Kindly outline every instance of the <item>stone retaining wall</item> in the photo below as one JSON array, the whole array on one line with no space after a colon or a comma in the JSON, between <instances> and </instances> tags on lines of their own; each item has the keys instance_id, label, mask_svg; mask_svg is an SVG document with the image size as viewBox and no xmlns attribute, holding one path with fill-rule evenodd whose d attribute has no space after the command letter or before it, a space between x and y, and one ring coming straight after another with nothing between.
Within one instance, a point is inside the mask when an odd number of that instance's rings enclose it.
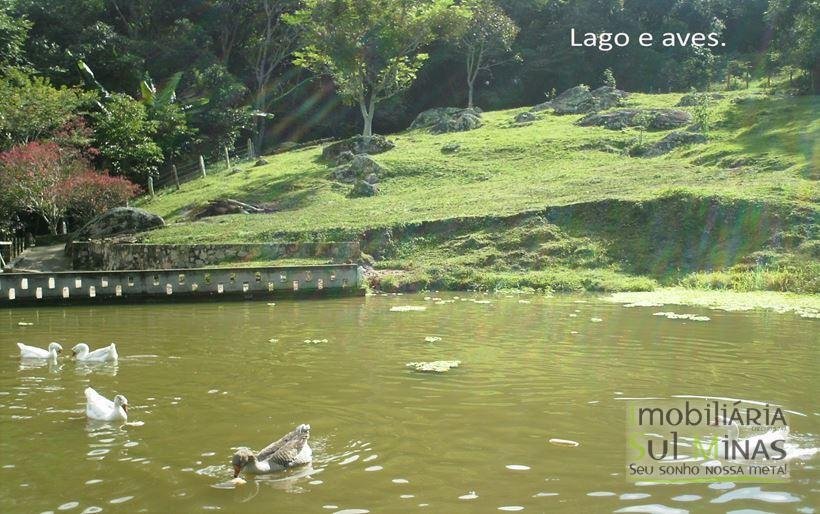
<instances>
[{"instance_id":1,"label":"stone retaining wall","mask_svg":"<svg viewBox=\"0 0 820 514\"><path fill-rule=\"evenodd\" d=\"M354 264L336 265L269 267L253 268L188 269L133 271L103 271L8 273L0 273L0 308L53 303L115 303L152 300L205 300L271 298L302 296L353 295L363 294L361 270Z\"/></svg>"},{"instance_id":2,"label":"stone retaining wall","mask_svg":"<svg viewBox=\"0 0 820 514\"><path fill-rule=\"evenodd\" d=\"M93 242L73 242L69 249L73 270L128 270L196 268L227 263L274 260L292 258L322 258L334 263L349 263L358 261L361 254L358 242L330 242L234 244L122 244L91 241Z\"/></svg>"}]
</instances>

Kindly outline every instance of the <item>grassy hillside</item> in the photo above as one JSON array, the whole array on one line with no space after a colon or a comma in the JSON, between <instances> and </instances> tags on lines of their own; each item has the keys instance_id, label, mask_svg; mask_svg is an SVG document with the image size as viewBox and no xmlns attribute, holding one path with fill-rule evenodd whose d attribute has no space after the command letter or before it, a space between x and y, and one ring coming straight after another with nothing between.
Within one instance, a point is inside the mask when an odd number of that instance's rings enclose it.
<instances>
[{"instance_id":1,"label":"grassy hillside","mask_svg":"<svg viewBox=\"0 0 820 514\"><path fill-rule=\"evenodd\" d=\"M141 200L140 206L166 217L170 227L146 235L150 242L306 240L360 239L375 268L385 270L374 278L384 287L531 287L562 290L604 290L649 289L659 284L680 284L698 287L818 292L820 270L817 265L818 157L820 146L820 98L775 97L755 90L730 93L713 106L714 125L709 141L654 158L631 157L627 154L640 135L634 128L620 131L575 125L580 116L539 113L540 119L521 127L511 122L522 109L484 113L484 127L468 132L434 135L422 130L390 135L397 148L374 157L385 169L376 198L347 198L350 186L330 180L331 165L322 161L319 146L268 157L269 165L214 175L183 185L180 191L163 190L154 200ZM221 216L197 222L186 221L189 210L215 198L232 198L254 203L272 203L279 211L270 214ZM634 95L628 97L627 107L674 107L682 95ZM644 133L645 143L662 139L667 131ZM459 143L459 152L447 155L440 150L447 143Z\"/></svg>"}]
</instances>

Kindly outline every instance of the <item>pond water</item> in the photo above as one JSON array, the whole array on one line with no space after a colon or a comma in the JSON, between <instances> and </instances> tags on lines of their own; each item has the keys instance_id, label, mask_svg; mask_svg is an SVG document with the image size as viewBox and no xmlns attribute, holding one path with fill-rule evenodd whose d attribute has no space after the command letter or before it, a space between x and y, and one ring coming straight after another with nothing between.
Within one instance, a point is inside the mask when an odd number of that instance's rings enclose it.
<instances>
[{"instance_id":1,"label":"pond water","mask_svg":"<svg viewBox=\"0 0 820 514\"><path fill-rule=\"evenodd\" d=\"M446 304L415 295L300 301L183 304L25 309L0 311L0 512L202 512L489 512L493 511L555 512L814 512L820 505L818 458L792 465L790 482L778 484L635 485L625 479L625 397L708 395L775 403L799 414L788 419L805 447L818 447L818 321L768 312L727 312L675 306L677 312L709 316L709 322L653 316L653 312L674 310L669 306L627 308L590 297L515 297L438 293ZM213 487L232 477L229 461L235 447L244 445L259 449L301 423L312 424L313 469L255 478L231 490ZM85 420L83 389L90 384L104 395L125 394L129 401L129 422L126 426L91 425ZM82 367L64 355L80 340L97 347L116 340L121 358L117 365ZM54 339L66 348L58 366L32 366L20 362L16 341L44 347ZM407 361L461 360L461 366L442 374L421 374L405 368ZM577 448L549 444L550 437L579 441ZM390 311L401 306L427 307L422 311Z\"/></svg>"}]
</instances>

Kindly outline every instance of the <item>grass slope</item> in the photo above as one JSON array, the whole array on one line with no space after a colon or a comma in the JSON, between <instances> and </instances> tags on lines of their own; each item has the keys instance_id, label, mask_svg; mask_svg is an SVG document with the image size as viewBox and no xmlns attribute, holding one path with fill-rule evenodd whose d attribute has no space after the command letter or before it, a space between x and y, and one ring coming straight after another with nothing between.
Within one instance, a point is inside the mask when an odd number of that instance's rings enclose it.
<instances>
[{"instance_id":1,"label":"grass slope","mask_svg":"<svg viewBox=\"0 0 820 514\"><path fill-rule=\"evenodd\" d=\"M818 97L777 97L753 90L729 93L713 107L715 122L709 141L654 158L631 158L623 151L635 144L639 131L576 126L579 116L556 116L545 112L532 124L517 127L511 121L522 109L484 113L484 127L470 132L436 135L414 130L391 136L397 149L373 157L385 168L378 197L347 198L349 186L330 181L330 166L320 160L321 148L306 148L268 157L269 165L214 175L183 185L180 191L163 190L154 200L142 199L140 206L166 217L169 227L146 235L149 242L205 242L360 239L377 269L392 270L375 276L384 289L435 287L460 288L529 287L556 290L646 290L660 284L680 284L698 288L765 289L818 292L817 189L820 122ZM281 210L265 215L228 215L190 223L185 216L191 208L216 198L233 198L255 203L272 202ZM627 107L673 107L681 94L650 95L632 94ZM440 148L451 142L462 146L456 154L443 154ZM649 132L642 137L650 143L663 137L667 132Z\"/></svg>"}]
</instances>

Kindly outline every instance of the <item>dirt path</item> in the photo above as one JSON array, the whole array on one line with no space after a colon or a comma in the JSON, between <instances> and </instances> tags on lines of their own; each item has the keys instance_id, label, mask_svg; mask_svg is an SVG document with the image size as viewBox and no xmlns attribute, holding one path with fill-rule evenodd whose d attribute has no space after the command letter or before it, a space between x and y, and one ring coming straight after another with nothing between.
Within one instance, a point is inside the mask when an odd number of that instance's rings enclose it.
<instances>
[{"instance_id":1,"label":"dirt path","mask_svg":"<svg viewBox=\"0 0 820 514\"><path fill-rule=\"evenodd\" d=\"M18 258L14 263L13 271L64 271L71 270L71 264L68 258L64 254L64 244L44 246L37 246L26 249Z\"/></svg>"}]
</instances>

